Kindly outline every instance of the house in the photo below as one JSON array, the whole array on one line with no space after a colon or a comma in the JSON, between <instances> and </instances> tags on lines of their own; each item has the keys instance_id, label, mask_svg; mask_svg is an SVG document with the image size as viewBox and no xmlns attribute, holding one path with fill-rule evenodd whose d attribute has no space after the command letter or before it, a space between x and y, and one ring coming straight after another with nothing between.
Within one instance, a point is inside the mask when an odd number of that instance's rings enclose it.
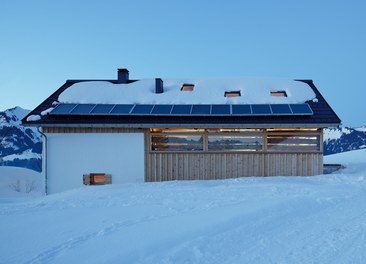
<instances>
[{"instance_id":1,"label":"house","mask_svg":"<svg viewBox=\"0 0 366 264\"><path fill-rule=\"evenodd\" d=\"M54 193L88 184L122 183L132 181L204 180L233 178L247 176L306 175L315 175L322 174L323 166L323 128L339 126L340 120L311 80L299 80L272 78L192 79L154 79L130 80L128 69L118 69L118 78L114 80L69 80L22 120L24 125L39 127L44 135L44 171L46 179L47 193Z\"/></svg>"}]
</instances>

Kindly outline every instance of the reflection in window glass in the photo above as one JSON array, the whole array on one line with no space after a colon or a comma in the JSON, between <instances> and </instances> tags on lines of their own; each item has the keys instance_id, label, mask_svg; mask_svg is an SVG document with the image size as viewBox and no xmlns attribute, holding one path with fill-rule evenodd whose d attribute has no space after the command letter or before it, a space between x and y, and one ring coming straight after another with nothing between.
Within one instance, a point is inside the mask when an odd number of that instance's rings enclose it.
<instances>
[{"instance_id":1,"label":"reflection in window glass","mask_svg":"<svg viewBox=\"0 0 366 264\"><path fill-rule=\"evenodd\" d=\"M203 139L202 135L153 135L151 139L152 150L155 151L203 151Z\"/></svg>"},{"instance_id":2,"label":"reflection in window glass","mask_svg":"<svg viewBox=\"0 0 366 264\"><path fill-rule=\"evenodd\" d=\"M176 128L172 129L168 128L153 128L149 130L153 133L198 133L198 132L202 133L206 130L205 129L187 128Z\"/></svg>"},{"instance_id":3,"label":"reflection in window glass","mask_svg":"<svg viewBox=\"0 0 366 264\"><path fill-rule=\"evenodd\" d=\"M301 151L319 151L320 149L320 136L318 135L269 135L267 138L268 141L267 146L268 150L280 150Z\"/></svg>"},{"instance_id":4,"label":"reflection in window glass","mask_svg":"<svg viewBox=\"0 0 366 264\"><path fill-rule=\"evenodd\" d=\"M214 136L208 135L208 150L215 151L257 151L262 150L263 142L263 138L260 136L253 136L247 135L249 136L231 135L212 135Z\"/></svg>"}]
</instances>

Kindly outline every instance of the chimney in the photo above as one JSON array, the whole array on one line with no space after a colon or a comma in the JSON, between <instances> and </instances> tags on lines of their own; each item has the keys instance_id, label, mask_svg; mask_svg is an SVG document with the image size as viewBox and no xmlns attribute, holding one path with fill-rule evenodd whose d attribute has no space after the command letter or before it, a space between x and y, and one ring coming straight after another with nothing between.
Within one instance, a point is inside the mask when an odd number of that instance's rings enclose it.
<instances>
[{"instance_id":1,"label":"chimney","mask_svg":"<svg viewBox=\"0 0 366 264\"><path fill-rule=\"evenodd\" d=\"M160 78L156 78L155 81L155 92L156 94L163 93L163 80Z\"/></svg>"},{"instance_id":2,"label":"chimney","mask_svg":"<svg viewBox=\"0 0 366 264\"><path fill-rule=\"evenodd\" d=\"M119 68L118 71L118 79L117 83L121 84L122 83L127 83L129 80L129 71L125 68Z\"/></svg>"}]
</instances>

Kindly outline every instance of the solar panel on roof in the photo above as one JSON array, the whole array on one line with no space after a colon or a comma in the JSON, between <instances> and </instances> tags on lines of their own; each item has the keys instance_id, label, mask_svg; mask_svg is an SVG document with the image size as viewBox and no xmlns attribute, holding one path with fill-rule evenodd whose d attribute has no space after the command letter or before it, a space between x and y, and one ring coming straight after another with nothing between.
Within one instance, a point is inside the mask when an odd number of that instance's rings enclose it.
<instances>
[{"instance_id":1,"label":"solar panel on roof","mask_svg":"<svg viewBox=\"0 0 366 264\"><path fill-rule=\"evenodd\" d=\"M191 111L192 105L173 105L173 108L171 112L172 115L190 115Z\"/></svg>"},{"instance_id":2,"label":"solar panel on roof","mask_svg":"<svg viewBox=\"0 0 366 264\"><path fill-rule=\"evenodd\" d=\"M134 108L133 108L131 113L134 114L150 114L152 109L154 105L148 105L142 104L140 105L136 104Z\"/></svg>"},{"instance_id":3,"label":"solar panel on roof","mask_svg":"<svg viewBox=\"0 0 366 264\"><path fill-rule=\"evenodd\" d=\"M251 110L251 106L249 105L232 105L232 114L237 115L249 115L253 112Z\"/></svg>"},{"instance_id":4,"label":"solar panel on roof","mask_svg":"<svg viewBox=\"0 0 366 264\"><path fill-rule=\"evenodd\" d=\"M75 108L74 107L70 113L73 114L89 114L91 111L96 105L94 104L78 104Z\"/></svg>"},{"instance_id":5,"label":"solar panel on roof","mask_svg":"<svg viewBox=\"0 0 366 264\"><path fill-rule=\"evenodd\" d=\"M313 111L308 104L304 103L305 104L274 104L230 105L223 104L203 105L198 104L192 105L169 105L135 104L120 104L116 105L110 104L59 104L49 113L52 115L131 115L167 115L200 116L221 116L219 115L228 116L234 115L241 116L247 116L286 115L292 116L301 115L313 115Z\"/></svg>"},{"instance_id":6,"label":"solar panel on roof","mask_svg":"<svg viewBox=\"0 0 366 264\"><path fill-rule=\"evenodd\" d=\"M287 104L271 104L270 107L271 105L272 113L275 114L282 115L291 114L292 112L289 105Z\"/></svg>"},{"instance_id":7,"label":"solar panel on roof","mask_svg":"<svg viewBox=\"0 0 366 264\"><path fill-rule=\"evenodd\" d=\"M211 111L211 105L193 105L192 108L191 114L196 115L210 115Z\"/></svg>"},{"instance_id":8,"label":"solar panel on roof","mask_svg":"<svg viewBox=\"0 0 366 264\"><path fill-rule=\"evenodd\" d=\"M313 114L312 110L309 105L310 104L290 104L290 106L292 110L293 114L304 115L311 115Z\"/></svg>"},{"instance_id":9,"label":"solar panel on roof","mask_svg":"<svg viewBox=\"0 0 366 264\"><path fill-rule=\"evenodd\" d=\"M56 106L50 113L51 114L68 114L72 111L71 110L75 108L77 104L60 104Z\"/></svg>"},{"instance_id":10,"label":"solar panel on roof","mask_svg":"<svg viewBox=\"0 0 366 264\"><path fill-rule=\"evenodd\" d=\"M211 110L211 114L214 115L230 115L231 113L231 109L230 105L222 104L224 105L212 105Z\"/></svg>"},{"instance_id":11,"label":"solar panel on roof","mask_svg":"<svg viewBox=\"0 0 366 264\"><path fill-rule=\"evenodd\" d=\"M99 104L95 106L90 113L93 114L109 114L113 108L115 106L112 104Z\"/></svg>"},{"instance_id":12,"label":"solar panel on roof","mask_svg":"<svg viewBox=\"0 0 366 264\"><path fill-rule=\"evenodd\" d=\"M167 115L170 114L170 113L172 109L173 105L155 105L151 112L151 114L163 115Z\"/></svg>"},{"instance_id":13,"label":"solar panel on roof","mask_svg":"<svg viewBox=\"0 0 366 264\"><path fill-rule=\"evenodd\" d=\"M115 105L115 106L111 111L110 113L113 114L129 114L134 105L132 104L126 104L124 105Z\"/></svg>"},{"instance_id":14,"label":"solar panel on roof","mask_svg":"<svg viewBox=\"0 0 366 264\"><path fill-rule=\"evenodd\" d=\"M267 115L272 114L271 109L269 105L270 104L254 104L256 105L252 105L252 114L255 115Z\"/></svg>"}]
</instances>

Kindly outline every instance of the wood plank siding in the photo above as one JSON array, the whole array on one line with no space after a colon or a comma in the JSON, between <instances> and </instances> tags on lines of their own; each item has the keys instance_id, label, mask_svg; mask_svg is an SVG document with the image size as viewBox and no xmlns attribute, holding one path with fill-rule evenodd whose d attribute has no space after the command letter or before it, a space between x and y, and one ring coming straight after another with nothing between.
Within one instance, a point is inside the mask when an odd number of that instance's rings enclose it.
<instances>
[{"instance_id":1,"label":"wood plank siding","mask_svg":"<svg viewBox=\"0 0 366 264\"><path fill-rule=\"evenodd\" d=\"M235 178L249 176L309 176L322 174L323 164L323 157L322 153L259 153L255 154L251 153L145 153L145 180L149 182L154 181L181 180L199 180L220 179Z\"/></svg>"}]
</instances>

